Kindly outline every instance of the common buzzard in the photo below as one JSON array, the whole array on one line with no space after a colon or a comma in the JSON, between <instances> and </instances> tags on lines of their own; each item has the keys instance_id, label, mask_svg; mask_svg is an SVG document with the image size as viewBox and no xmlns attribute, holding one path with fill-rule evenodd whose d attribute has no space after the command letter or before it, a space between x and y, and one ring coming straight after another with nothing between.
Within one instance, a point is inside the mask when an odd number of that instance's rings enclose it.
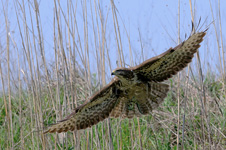
<instances>
[{"instance_id":1,"label":"common buzzard","mask_svg":"<svg viewBox=\"0 0 226 150\"><path fill-rule=\"evenodd\" d=\"M90 98L88 102L80 106L65 119L58 122L47 129L44 133L63 132L84 129L88 128L109 117L117 118L118 117L127 118L131 118L135 116L139 116L146 115L150 113L162 103L167 94L169 86L162 82L167 79L174 75L179 71L186 67L187 65L192 59L194 55L197 51L207 31L202 31L204 32L199 32L192 35L185 41L180 44L174 48L171 48L162 54L147 60L137 66L129 68L119 68L113 71L112 75L116 75L109 84L104 87Z\"/></svg>"}]
</instances>

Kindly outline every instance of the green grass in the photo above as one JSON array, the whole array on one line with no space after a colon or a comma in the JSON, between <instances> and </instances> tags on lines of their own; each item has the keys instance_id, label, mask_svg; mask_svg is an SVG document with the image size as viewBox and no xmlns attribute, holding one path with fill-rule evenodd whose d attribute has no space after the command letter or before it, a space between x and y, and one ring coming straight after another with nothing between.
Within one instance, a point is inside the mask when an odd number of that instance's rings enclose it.
<instances>
[{"instance_id":1,"label":"green grass","mask_svg":"<svg viewBox=\"0 0 226 150\"><path fill-rule=\"evenodd\" d=\"M177 102L174 98L174 88L173 85L167 97L161 106L152 114L139 118L140 130L139 131L137 118L120 120L122 119L111 119L111 129L114 149L122 148L123 149L139 149L141 145L139 140L141 140L143 149L149 149L150 147L154 149L177 149L177 138L176 134L178 129L177 124L177 117L178 113L177 108ZM187 106L185 111L183 108L185 97L182 86L180 90L180 97L182 101L181 105L180 120L180 129L179 133L181 137L183 125L182 116L184 111L186 115L184 133L184 149L192 149L195 147L202 150L203 146L208 147L208 138L207 121L204 121L204 125L202 128L202 110L200 106L200 101L197 95L192 95L192 94L198 91L187 92ZM28 107L30 99L24 95L21 114L18 107L18 98L13 96L12 103L13 133L13 141L18 144L15 148L20 150L21 135L19 134L23 133L24 141L23 145L25 149L30 149L32 144L31 133L33 131L35 143L35 147L43 148L37 135L42 133L37 131L34 123L35 121L35 116L33 116L33 127L32 125ZM221 148L225 148L226 141L223 135L219 134L218 130L225 134L226 133L225 124L226 109L221 104L219 109L213 100L215 94L223 98L222 87L221 83L211 78L206 78L204 83L207 89L207 95L212 95L213 97L209 97L208 105L213 107L208 108L209 127L211 127L211 142L221 145ZM86 149L88 146L94 149L99 149L99 147L108 149L108 129L105 121L104 121L89 129L77 131L77 138L80 134L80 147ZM2 107L0 114L0 121L1 129L0 127L1 150L6 147L8 141L7 136L8 136L7 129L5 109ZM56 119L55 111L48 109L52 106L47 106L43 103L44 124L40 123L40 124L45 125L55 123ZM64 142L57 140L57 148L71 149L75 148L72 131L66 134L67 140L64 137ZM56 134L47 134L45 137L49 141L45 144L54 146ZM60 97L62 105L63 103L63 88L61 88ZM22 126L19 125L20 115L22 116ZM3 106L3 98L1 96L0 101L1 106ZM181 148L182 140L180 136L179 145ZM34 115L36 111L32 110L32 115ZM48 100L47 98L43 98L44 102ZM219 113L221 108L223 114ZM141 137L138 136L141 131ZM191 94L193 97L188 96ZM42 97L48 97L47 95ZM98 141L100 145L97 144Z\"/></svg>"}]
</instances>

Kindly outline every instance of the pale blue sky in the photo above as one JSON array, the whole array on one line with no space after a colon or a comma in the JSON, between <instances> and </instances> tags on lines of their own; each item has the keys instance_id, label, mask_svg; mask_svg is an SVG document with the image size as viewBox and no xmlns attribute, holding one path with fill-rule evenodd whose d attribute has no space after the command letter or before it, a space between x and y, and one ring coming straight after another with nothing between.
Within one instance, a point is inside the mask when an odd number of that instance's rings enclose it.
<instances>
[{"instance_id":1,"label":"pale blue sky","mask_svg":"<svg viewBox=\"0 0 226 150\"><path fill-rule=\"evenodd\" d=\"M141 38L144 50L144 59L147 59L161 53L171 47L176 46L178 35L178 0L157 0L159 1L144 0L140 1L136 0L133 1L129 0L115 0L115 6L116 5L122 41L123 49L125 56L129 56L129 46L125 28L129 34L134 60L136 64L142 62L141 50L141 46L138 29L140 30ZM44 41L46 56L50 61L54 60L53 53L54 53L53 30L54 0L41 0L39 3L39 9L41 17L41 23L44 35ZM212 69L217 68L219 64L216 37L213 25L211 25L200 50L201 58L203 60L203 64L208 65L204 62L212 62ZM111 7L110 0L100 0L100 8L101 6L105 19L109 9L107 28L106 29L106 36L109 41L108 42L109 52L112 58L111 61L113 70L116 66L115 60L117 59L117 46L116 46ZM180 14L180 36L183 41L185 38L185 34L189 35L191 31L191 16L189 2L188 0L181 0L180 7L181 5ZM207 19L203 28L204 30L206 25L213 21L209 1L207 0L192 0L192 6L195 7L195 20L198 21L201 16L202 20L201 25L207 17ZM18 26L15 17L15 12L14 1L9 1L8 9L8 13L10 24L10 33L17 43L17 47L21 50L22 46L18 30ZM221 4L221 16L223 36L225 42L226 22L226 0L220 0ZM81 30L81 37L83 33L82 7L81 0L73 1L73 3L77 2L77 17L78 25ZM91 50L94 46L92 37L94 36L89 36L91 43L89 47L90 51L91 67L93 72L95 72L96 64L94 51ZM216 0L211 0L212 5L216 21L218 37L220 37L219 31L218 4ZM0 38L1 44L4 45L5 37L5 26L3 13L0 14L1 19L0 24L2 26L0 30L1 37ZM88 9L88 17L89 31L91 35L92 35L92 26L90 9ZM62 10L67 14L67 5L66 1L61 1ZM25 2L26 12L28 23L29 21L28 2ZM93 0L87 0L87 4L88 8L92 5L93 7ZM106 70L106 74L110 77L110 69ZM35 21L34 11L32 15L33 21ZM129 58L127 58L125 63L129 64ZM1 2L0 7L1 13L3 8ZM62 24L65 25L62 17ZM2 4L6 4L5 0ZM21 12L19 17L22 17ZM204 67L206 70L207 66ZM124 29L123 23L125 27ZM226 49L225 44L224 47ZM21 23L22 25L22 18Z\"/></svg>"}]
</instances>

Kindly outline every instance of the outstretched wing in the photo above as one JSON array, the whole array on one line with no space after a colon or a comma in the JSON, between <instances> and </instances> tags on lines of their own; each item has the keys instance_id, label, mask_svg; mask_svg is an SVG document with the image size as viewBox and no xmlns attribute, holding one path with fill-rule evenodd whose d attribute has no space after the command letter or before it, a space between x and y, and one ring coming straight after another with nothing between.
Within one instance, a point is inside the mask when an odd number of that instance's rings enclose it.
<instances>
[{"instance_id":1,"label":"outstretched wing","mask_svg":"<svg viewBox=\"0 0 226 150\"><path fill-rule=\"evenodd\" d=\"M130 69L137 74L138 78L142 79L143 78L150 81L160 82L165 80L176 74L179 71L186 67L188 63L192 60L194 53L196 53L206 33L206 31L202 32L196 33L191 36L185 41L179 45L174 48L170 48L169 50L162 54L153 58L149 59L145 61L141 64Z\"/></svg>"},{"instance_id":2,"label":"outstretched wing","mask_svg":"<svg viewBox=\"0 0 226 150\"><path fill-rule=\"evenodd\" d=\"M90 127L107 118L114 107L120 95L120 94L116 87L119 83L118 79L114 78L109 84L100 91L97 93L92 97L91 97L89 102L79 107L76 111L71 114L65 119L55 124L48 128L44 133L49 133L58 132L58 133L62 132L66 132L70 130L72 131L75 130L84 129Z\"/></svg>"},{"instance_id":3,"label":"outstretched wing","mask_svg":"<svg viewBox=\"0 0 226 150\"><path fill-rule=\"evenodd\" d=\"M139 117L143 115L146 115L151 113L153 109L157 108L163 101L166 96L169 89L169 85L162 83L151 82L147 82L149 83L143 83L137 84L136 88L130 89L129 90L127 95L130 97L125 97L119 101L118 102L112 111L110 115L110 117L117 118L117 117L128 118L132 118L135 116Z\"/></svg>"}]
</instances>

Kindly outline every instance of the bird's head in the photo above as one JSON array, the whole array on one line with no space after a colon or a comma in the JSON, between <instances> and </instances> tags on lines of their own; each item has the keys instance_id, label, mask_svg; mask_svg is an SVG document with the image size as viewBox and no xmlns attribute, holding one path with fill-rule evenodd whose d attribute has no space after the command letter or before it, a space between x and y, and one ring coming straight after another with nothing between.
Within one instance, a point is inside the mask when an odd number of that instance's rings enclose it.
<instances>
[{"instance_id":1,"label":"bird's head","mask_svg":"<svg viewBox=\"0 0 226 150\"><path fill-rule=\"evenodd\" d=\"M130 69L126 68L119 68L114 70L113 70L111 74L111 75L115 75L116 76L120 79L132 80L132 78L134 78L133 70L132 72Z\"/></svg>"}]
</instances>

